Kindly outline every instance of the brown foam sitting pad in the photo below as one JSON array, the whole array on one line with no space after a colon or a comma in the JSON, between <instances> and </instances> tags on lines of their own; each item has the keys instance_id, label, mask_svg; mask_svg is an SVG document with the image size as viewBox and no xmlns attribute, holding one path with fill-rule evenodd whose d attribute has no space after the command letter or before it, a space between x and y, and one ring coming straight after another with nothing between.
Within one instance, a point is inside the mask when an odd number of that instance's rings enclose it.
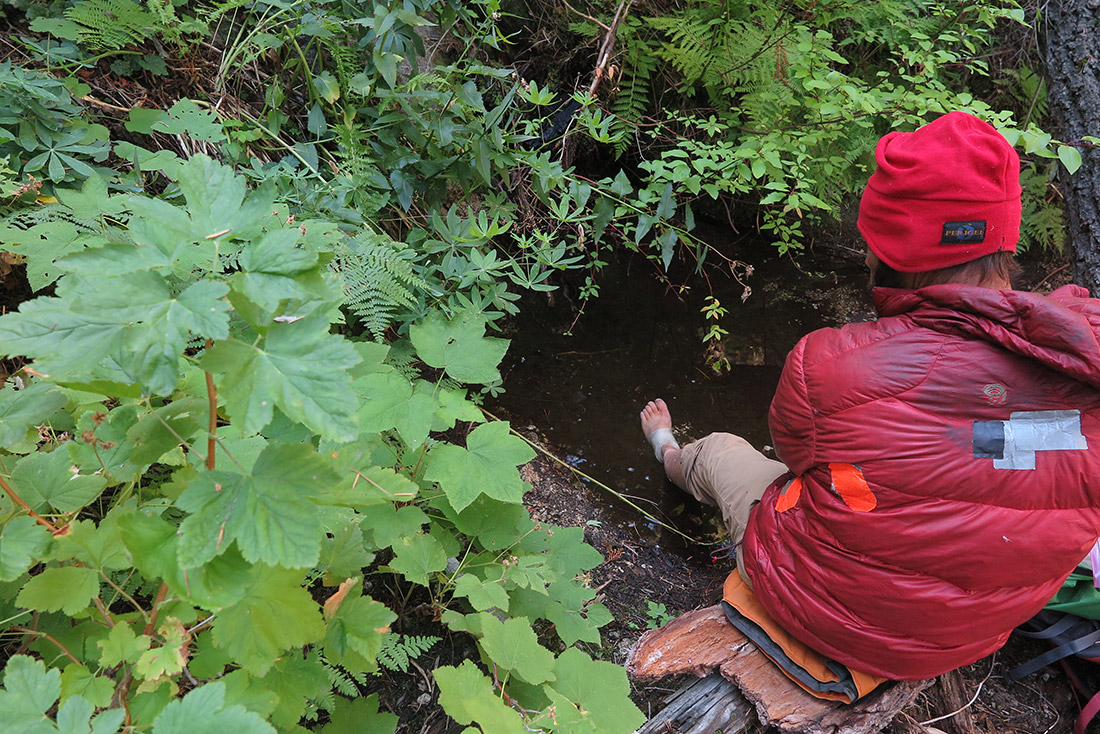
<instances>
[{"instance_id":1,"label":"brown foam sitting pad","mask_svg":"<svg viewBox=\"0 0 1100 734\"><path fill-rule=\"evenodd\" d=\"M932 681L901 681L886 684L854 704L847 705L823 700L810 695L788 678L727 620L720 606L716 605L687 613L661 628L644 633L631 651L626 662L627 672L637 680L652 680L689 673L702 677L717 669L723 677L737 685L745 697L754 704L761 723L776 727L781 731L802 734L861 734L880 731Z\"/></svg>"}]
</instances>

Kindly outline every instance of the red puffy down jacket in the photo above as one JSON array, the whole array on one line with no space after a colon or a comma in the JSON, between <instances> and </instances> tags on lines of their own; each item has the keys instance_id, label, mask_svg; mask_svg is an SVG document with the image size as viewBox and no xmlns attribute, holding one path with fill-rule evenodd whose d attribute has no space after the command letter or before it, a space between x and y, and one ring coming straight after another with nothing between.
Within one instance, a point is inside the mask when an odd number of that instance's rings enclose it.
<instances>
[{"instance_id":1,"label":"red puffy down jacket","mask_svg":"<svg viewBox=\"0 0 1100 734\"><path fill-rule=\"evenodd\" d=\"M770 421L775 450L797 478L771 487L751 514L744 542L744 561L759 600L780 625L818 651L859 670L896 679L924 679L972 662L1001 647L1014 627L1042 608L1100 535L1100 302L1075 285L1062 288L1050 296L944 284L911 291L879 288L873 293L880 320L815 331L803 338L789 355L771 408Z\"/></svg>"}]
</instances>

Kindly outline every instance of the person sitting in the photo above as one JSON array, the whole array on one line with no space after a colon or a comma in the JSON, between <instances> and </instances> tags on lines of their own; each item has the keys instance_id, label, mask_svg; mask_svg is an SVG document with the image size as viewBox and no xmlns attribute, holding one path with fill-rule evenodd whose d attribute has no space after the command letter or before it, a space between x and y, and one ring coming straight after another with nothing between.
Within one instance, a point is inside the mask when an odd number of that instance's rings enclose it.
<instances>
[{"instance_id":1,"label":"person sitting","mask_svg":"<svg viewBox=\"0 0 1100 734\"><path fill-rule=\"evenodd\" d=\"M1014 149L992 126L972 115L953 111L912 132L890 132L876 146L876 167L861 198L858 226L867 244L877 321L817 330L802 338L788 356L768 415L777 461L767 458L737 436L717 432L680 449L673 435L670 411L662 399L650 401L641 412L641 426L672 482L703 502L717 504L737 549L738 569L726 586L745 584L773 624L816 653L874 678L923 680L973 662L1002 647L1012 630L1041 609L1100 537L1100 302L1072 284L1045 296L1011 289L1021 212L1020 161Z\"/></svg>"}]
</instances>

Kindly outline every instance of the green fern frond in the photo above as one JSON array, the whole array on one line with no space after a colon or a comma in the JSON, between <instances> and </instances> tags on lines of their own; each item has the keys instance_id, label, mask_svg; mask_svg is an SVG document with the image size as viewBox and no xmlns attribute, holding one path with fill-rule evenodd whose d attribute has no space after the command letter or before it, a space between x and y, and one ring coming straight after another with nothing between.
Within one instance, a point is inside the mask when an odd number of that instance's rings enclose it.
<instances>
[{"instance_id":1,"label":"green fern frond","mask_svg":"<svg viewBox=\"0 0 1100 734\"><path fill-rule=\"evenodd\" d=\"M150 36L156 21L155 17L133 0L81 0L66 11L65 15L67 19L79 26L79 42L90 49L103 51L120 49L132 44L140 43Z\"/></svg>"},{"instance_id":2,"label":"green fern frond","mask_svg":"<svg viewBox=\"0 0 1100 734\"><path fill-rule=\"evenodd\" d=\"M649 46L640 41L630 45L623 59L620 79L617 91L611 105L611 111L615 117L611 130L612 136L618 136L618 140L615 144L615 154L620 157L633 140L633 133L637 123L641 121L650 104L651 80L657 68L658 60L653 54Z\"/></svg>"},{"instance_id":3,"label":"green fern frond","mask_svg":"<svg viewBox=\"0 0 1100 734\"><path fill-rule=\"evenodd\" d=\"M345 305L354 314L375 339L380 339L392 321L395 311L401 307L411 307L415 302L415 290L428 290L428 284L415 274L411 261L413 254L412 250L402 249L387 236L367 232L346 240L335 247L336 255L331 266L343 279Z\"/></svg>"},{"instance_id":4,"label":"green fern frond","mask_svg":"<svg viewBox=\"0 0 1100 734\"><path fill-rule=\"evenodd\" d=\"M377 658L380 665L386 669L407 672L411 659L415 659L426 652L442 638L431 636L411 636L392 633L388 633L383 637L381 647Z\"/></svg>"}]
</instances>

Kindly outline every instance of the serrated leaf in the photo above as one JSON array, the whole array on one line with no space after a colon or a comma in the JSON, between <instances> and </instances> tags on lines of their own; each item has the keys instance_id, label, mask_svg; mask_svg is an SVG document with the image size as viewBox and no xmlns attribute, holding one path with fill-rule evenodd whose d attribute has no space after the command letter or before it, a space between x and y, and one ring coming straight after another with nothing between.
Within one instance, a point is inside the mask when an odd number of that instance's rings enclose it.
<instances>
[{"instance_id":1,"label":"serrated leaf","mask_svg":"<svg viewBox=\"0 0 1100 734\"><path fill-rule=\"evenodd\" d=\"M235 546L200 568L183 570L177 560L179 540L176 527L146 512L133 512L118 519L125 544L132 554L134 565L145 577L164 580L175 595L207 610L216 611L236 603L242 598L251 579L251 565L244 560Z\"/></svg>"},{"instance_id":2,"label":"serrated leaf","mask_svg":"<svg viewBox=\"0 0 1100 734\"><path fill-rule=\"evenodd\" d=\"M28 516L22 515L12 519L0 531L0 581L10 581L19 577L41 558L50 544L52 537L47 529Z\"/></svg>"},{"instance_id":3,"label":"serrated leaf","mask_svg":"<svg viewBox=\"0 0 1100 734\"><path fill-rule=\"evenodd\" d=\"M538 684L554 680L554 654L540 645L529 621L522 617L508 619L502 622L492 615L485 613L482 618L482 636L480 643L485 652L494 663L514 672L521 678L529 683Z\"/></svg>"},{"instance_id":4,"label":"serrated leaf","mask_svg":"<svg viewBox=\"0 0 1100 734\"><path fill-rule=\"evenodd\" d=\"M58 372L61 377L79 369L79 374L91 374L108 355L119 350L135 324L143 321L151 309L158 307L166 296L162 278L149 270L112 278L102 278L95 288L74 276L63 278L64 290L59 287L59 294L67 297L40 297L22 304L19 312L0 317L0 352L30 356L47 361L36 366L47 373Z\"/></svg>"},{"instance_id":5,"label":"serrated leaf","mask_svg":"<svg viewBox=\"0 0 1100 734\"><path fill-rule=\"evenodd\" d=\"M409 538L417 535L429 520L428 516L419 508L413 505L396 508L390 505L370 509L364 513L360 525L362 529L369 532L375 547L382 549L396 544L403 538Z\"/></svg>"},{"instance_id":6,"label":"serrated leaf","mask_svg":"<svg viewBox=\"0 0 1100 734\"><path fill-rule=\"evenodd\" d=\"M630 689L624 668L608 662L593 660L576 648L569 648L560 655L554 665L555 681L549 686L574 705L578 713L592 721L595 730L607 734L628 734L634 731L647 719L631 702L629 697Z\"/></svg>"},{"instance_id":7,"label":"serrated leaf","mask_svg":"<svg viewBox=\"0 0 1100 734\"><path fill-rule=\"evenodd\" d=\"M8 386L0 391L0 446L9 447L22 440L31 429L66 404L67 400L62 391L47 383L36 383L17 391ZM0 317L0 323L4 322L5 317Z\"/></svg>"},{"instance_id":8,"label":"serrated leaf","mask_svg":"<svg viewBox=\"0 0 1100 734\"><path fill-rule=\"evenodd\" d=\"M12 475L12 482L25 502L33 509L41 513L47 505L63 513L75 512L94 500L106 486L106 478L92 474L83 474L73 464L67 450L55 450L50 452L37 452L18 460Z\"/></svg>"},{"instance_id":9,"label":"serrated leaf","mask_svg":"<svg viewBox=\"0 0 1100 734\"><path fill-rule=\"evenodd\" d=\"M350 650L359 654L368 664L365 672L373 672L377 667L375 663L381 644L383 635L388 631L391 623L397 619L396 615L384 605L366 596L360 596L345 599L329 622L325 637L324 648L326 657L332 662L341 663Z\"/></svg>"},{"instance_id":10,"label":"serrated leaf","mask_svg":"<svg viewBox=\"0 0 1100 734\"><path fill-rule=\"evenodd\" d=\"M526 730L518 713L506 705L494 691L491 682L472 661L466 660L458 667L444 666L432 671L440 691L439 703L447 714L460 724L467 725L476 722L485 734L525 734Z\"/></svg>"},{"instance_id":11,"label":"serrated leaf","mask_svg":"<svg viewBox=\"0 0 1100 734\"><path fill-rule=\"evenodd\" d=\"M404 376L396 372L371 374L357 379L352 386L362 399L358 414L361 430L379 432L396 428L408 448L415 449L423 444L432 428L433 414L440 406L433 393L433 387L419 380L415 386Z\"/></svg>"},{"instance_id":12,"label":"serrated leaf","mask_svg":"<svg viewBox=\"0 0 1100 734\"><path fill-rule=\"evenodd\" d=\"M410 327L410 339L418 354L423 361L433 367L444 369L447 374L460 382L490 384L498 381L500 377L497 367L508 347L508 341L484 336L486 322L485 317L466 311L447 321L440 312L433 312L420 323Z\"/></svg>"},{"instance_id":13,"label":"serrated leaf","mask_svg":"<svg viewBox=\"0 0 1100 734\"><path fill-rule=\"evenodd\" d=\"M331 334L313 317L290 323L277 323L270 329L262 346L257 347L234 340L219 341L200 361L203 369L223 376L219 388L225 396L228 412L244 433L257 433L272 420L274 407L278 406L291 419L301 422L324 437L336 441L351 441L359 434L355 415L357 403L347 371L359 361L359 355L345 338Z\"/></svg>"},{"instance_id":14,"label":"serrated leaf","mask_svg":"<svg viewBox=\"0 0 1100 734\"><path fill-rule=\"evenodd\" d=\"M117 523L119 511L112 511L97 525L92 520L78 520L70 523L68 532L57 538L57 547L53 556L60 560L74 559L95 570L104 569L121 569L131 565L131 560L122 539L121 531Z\"/></svg>"},{"instance_id":15,"label":"serrated leaf","mask_svg":"<svg viewBox=\"0 0 1100 734\"><path fill-rule=\"evenodd\" d=\"M276 734L276 730L257 714L237 705L225 705L225 683L216 681L194 689L181 699L170 702L153 722L152 734L259 734Z\"/></svg>"},{"instance_id":16,"label":"serrated leaf","mask_svg":"<svg viewBox=\"0 0 1100 734\"><path fill-rule=\"evenodd\" d=\"M125 719L126 712L122 707L104 711L92 718L94 708L92 703L79 696L75 696L66 700L58 710L56 721L58 734L114 734L119 731ZM110 684L108 679L100 679L105 681Z\"/></svg>"},{"instance_id":17,"label":"serrated leaf","mask_svg":"<svg viewBox=\"0 0 1100 734\"><path fill-rule=\"evenodd\" d=\"M98 708L105 708L109 705L115 689L115 682L105 676L96 676L84 665L74 663L66 667L61 677L61 690L60 697L62 704L74 696L82 698L88 703ZM60 729L61 717L59 713L58 720Z\"/></svg>"},{"instance_id":18,"label":"serrated leaf","mask_svg":"<svg viewBox=\"0 0 1100 734\"><path fill-rule=\"evenodd\" d=\"M137 423L127 430L126 436L133 446L131 461L139 465L149 465L161 458L168 451L174 449L190 438L193 434L207 418L207 404L202 398L193 397L180 399L156 409L140 417Z\"/></svg>"},{"instance_id":19,"label":"serrated leaf","mask_svg":"<svg viewBox=\"0 0 1100 734\"><path fill-rule=\"evenodd\" d=\"M235 540L245 559L290 568L310 567L317 562L320 551L321 525L309 495L324 493L328 484L340 479L309 444L271 444L263 450L248 475L225 471L204 472L177 499L177 506L192 514L180 525L179 563L185 569L202 565L222 552Z\"/></svg>"},{"instance_id":20,"label":"serrated leaf","mask_svg":"<svg viewBox=\"0 0 1100 734\"><path fill-rule=\"evenodd\" d=\"M388 505L394 502L410 502L416 497L419 487L407 477L387 467L373 466L364 469L360 467L362 462L358 461L347 466L342 475L347 477L344 481L331 485L328 491L318 495L317 500L319 504L337 505L361 510L379 505ZM336 452L338 462L346 455L351 456L355 454L353 450L346 448Z\"/></svg>"},{"instance_id":21,"label":"serrated leaf","mask_svg":"<svg viewBox=\"0 0 1100 734\"><path fill-rule=\"evenodd\" d=\"M362 734L366 732L373 734L394 734L399 720L397 716L386 712L378 712L378 694L353 699L337 698L334 707L330 712L330 721L320 730L320 734Z\"/></svg>"},{"instance_id":22,"label":"serrated leaf","mask_svg":"<svg viewBox=\"0 0 1100 734\"><path fill-rule=\"evenodd\" d=\"M10 711L17 708L42 714L51 708L58 699L61 692L60 671L55 668L47 669L43 662L26 655L15 655L8 660L4 670L4 688L6 695L0 699L0 704L9 704L10 708L4 706L0 711Z\"/></svg>"},{"instance_id":23,"label":"serrated leaf","mask_svg":"<svg viewBox=\"0 0 1100 734\"><path fill-rule=\"evenodd\" d=\"M190 636L181 622L173 617L169 617L158 627L157 631L161 639L161 644L142 653L134 667L134 672L136 676L147 681L173 676L181 672L186 664L189 654L188 648L190 641Z\"/></svg>"},{"instance_id":24,"label":"serrated leaf","mask_svg":"<svg viewBox=\"0 0 1100 734\"><path fill-rule=\"evenodd\" d=\"M62 611L69 616L73 616L88 606L92 598L98 594L98 575L94 570L75 566L48 568L28 581L16 598L16 603L23 608L45 612Z\"/></svg>"},{"instance_id":25,"label":"serrated leaf","mask_svg":"<svg viewBox=\"0 0 1100 734\"><path fill-rule=\"evenodd\" d=\"M455 510L460 511L482 494L506 502L521 503L525 488L516 467L534 459L535 453L524 441L509 434L509 424L505 422L492 422L480 426L469 434L466 449L452 444L441 444L432 449L428 455L426 479L438 482Z\"/></svg>"},{"instance_id":26,"label":"serrated leaf","mask_svg":"<svg viewBox=\"0 0 1100 734\"><path fill-rule=\"evenodd\" d=\"M508 594L502 583L496 580L483 580L471 573L467 573L460 576L457 580L453 595L467 598L476 611L485 611L496 608L508 612L509 599Z\"/></svg>"},{"instance_id":27,"label":"serrated leaf","mask_svg":"<svg viewBox=\"0 0 1100 734\"><path fill-rule=\"evenodd\" d=\"M97 642L100 652L99 662L102 666L110 668L126 662L134 662L150 647L151 639L148 635L137 635L129 624L123 621L118 621L105 638Z\"/></svg>"},{"instance_id":28,"label":"serrated leaf","mask_svg":"<svg viewBox=\"0 0 1100 734\"><path fill-rule=\"evenodd\" d=\"M394 557L389 564L390 568L402 574L407 580L424 586L428 586L428 578L430 574L442 571L446 568L447 555L439 541L429 535L418 534L410 537L404 537L393 544Z\"/></svg>"},{"instance_id":29,"label":"serrated leaf","mask_svg":"<svg viewBox=\"0 0 1100 734\"><path fill-rule=\"evenodd\" d=\"M244 669L257 676L265 675L282 651L320 641L326 633L320 610L307 591L301 588L301 573L284 569L257 566L243 599L235 605L221 611L213 623L213 643L228 652Z\"/></svg>"}]
</instances>

